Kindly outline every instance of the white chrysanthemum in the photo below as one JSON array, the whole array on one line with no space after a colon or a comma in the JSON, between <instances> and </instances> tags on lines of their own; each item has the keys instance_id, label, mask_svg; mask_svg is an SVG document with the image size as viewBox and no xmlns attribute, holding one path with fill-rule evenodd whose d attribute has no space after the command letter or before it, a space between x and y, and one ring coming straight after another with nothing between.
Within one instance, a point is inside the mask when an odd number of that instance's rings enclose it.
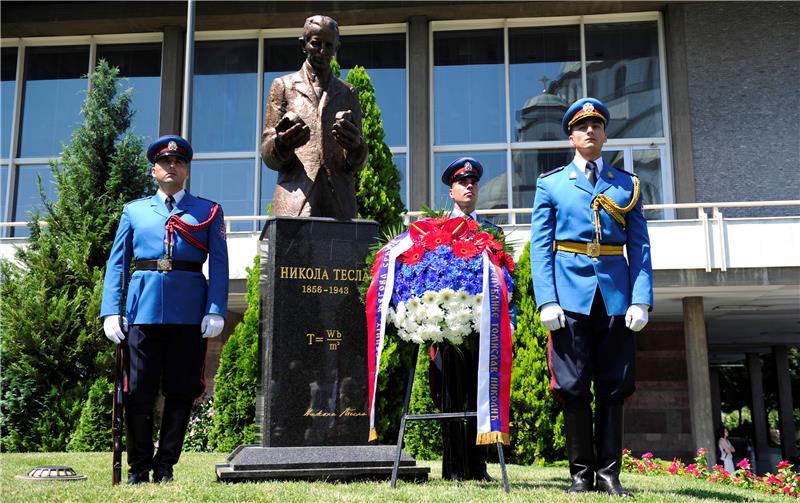
<instances>
[{"instance_id":1,"label":"white chrysanthemum","mask_svg":"<svg viewBox=\"0 0 800 503\"><path fill-rule=\"evenodd\" d=\"M424 340L433 340L437 338L441 337L441 331L438 324L427 323L420 326L417 331L418 335Z\"/></svg>"},{"instance_id":2,"label":"white chrysanthemum","mask_svg":"<svg viewBox=\"0 0 800 503\"><path fill-rule=\"evenodd\" d=\"M445 315L444 311L436 304L430 304L425 306L424 311L425 316L425 320L429 323L437 325L443 321L444 321Z\"/></svg>"},{"instance_id":3,"label":"white chrysanthemum","mask_svg":"<svg viewBox=\"0 0 800 503\"><path fill-rule=\"evenodd\" d=\"M456 302L465 303L470 300L472 296L466 291L464 290L458 290L455 295Z\"/></svg>"},{"instance_id":4,"label":"white chrysanthemum","mask_svg":"<svg viewBox=\"0 0 800 503\"><path fill-rule=\"evenodd\" d=\"M453 301L456 297L456 292L449 288L444 288L439 293L439 303L443 305L447 304Z\"/></svg>"},{"instance_id":5,"label":"white chrysanthemum","mask_svg":"<svg viewBox=\"0 0 800 503\"><path fill-rule=\"evenodd\" d=\"M422 303L427 304L438 304L439 300L439 296L437 292L431 291L427 291L423 293L421 299Z\"/></svg>"}]
</instances>

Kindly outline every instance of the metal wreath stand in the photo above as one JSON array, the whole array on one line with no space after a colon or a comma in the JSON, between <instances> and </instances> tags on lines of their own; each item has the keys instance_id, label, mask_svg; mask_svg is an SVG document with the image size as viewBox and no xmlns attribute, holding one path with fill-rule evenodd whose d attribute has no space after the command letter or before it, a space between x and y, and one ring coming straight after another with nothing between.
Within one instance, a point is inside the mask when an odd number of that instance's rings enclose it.
<instances>
[{"instance_id":1,"label":"metal wreath stand","mask_svg":"<svg viewBox=\"0 0 800 503\"><path fill-rule=\"evenodd\" d=\"M397 478L404 440L404 433L406 421L419 420L464 421L472 417L477 417L477 411L424 414L410 414L408 413L412 389L415 375L416 363L419 353L419 344L411 362L407 384L402 418L401 419L395 456L390 483L392 488L396 488ZM496 443L499 462L501 470L504 489L506 493L510 493L510 486L501 441L497 439Z\"/></svg>"}]
</instances>

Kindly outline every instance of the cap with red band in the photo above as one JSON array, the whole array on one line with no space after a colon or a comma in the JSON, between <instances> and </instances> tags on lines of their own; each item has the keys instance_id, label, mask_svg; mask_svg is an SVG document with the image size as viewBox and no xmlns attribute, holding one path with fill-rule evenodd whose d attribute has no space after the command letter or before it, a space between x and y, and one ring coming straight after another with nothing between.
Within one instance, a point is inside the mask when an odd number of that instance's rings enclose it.
<instances>
[{"instance_id":1,"label":"cap with red band","mask_svg":"<svg viewBox=\"0 0 800 503\"><path fill-rule=\"evenodd\" d=\"M167 135L159 138L150 144L147 150L147 158L150 163L154 164L160 159L167 156L173 156L183 158L186 162L190 162L193 156L193 151L191 146L187 140L177 135Z\"/></svg>"}]
</instances>

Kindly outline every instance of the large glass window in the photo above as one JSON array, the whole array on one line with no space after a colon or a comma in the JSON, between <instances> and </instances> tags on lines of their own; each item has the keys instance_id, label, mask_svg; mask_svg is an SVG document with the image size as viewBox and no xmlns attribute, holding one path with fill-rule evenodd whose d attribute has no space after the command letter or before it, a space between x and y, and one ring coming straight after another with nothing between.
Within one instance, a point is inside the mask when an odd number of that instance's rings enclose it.
<instances>
[{"instance_id":1,"label":"large glass window","mask_svg":"<svg viewBox=\"0 0 800 503\"><path fill-rule=\"evenodd\" d=\"M18 167L18 190L15 209L16 221L28 221L30 217L30 213L36 211L41 211L42 207L38 181L39 177L41 177L44 193L48 200L55 200L57 193L54 182L52 171L49 165L46 164L42 165L23 165ZM14 234L16 236L26 236L30 233L27 228L16 228Z\"/></svg>"},{"instance_id":2,"label":"large glass window","mask_svg":"<svg viewBox=\"0 0 800 503\"><path fill-rule=\"evenodd\" d=\"M613 119L608 126L608 138L635 138L663 136L663 130L657 26L655 22L586 25L587 52L586 57L587 91L589 96L597 97L608 106Z\"/></svg>"},{"instance_id":3,"label":"large glass window","mask_svg":"<svg viewBox=\"0 0 800 503\"><path fill-rule=\"evenodd\" d=\"M491 179L481 181L480 207L531 208L537 176L542 172L568 164L575 156L561 127L562 117L570 105L586 95L605 101L612 115L607 129L609 140L603 156L613 165L639 175L645 205L672 201L670 178L664 159L669 147L666 133L659 40L659 14L649 14L634 22L599 16L577 23L572 20L560 25L549 20L544 26L537 26L535 20L527 27L517 20L510 20L508 29L477 29L451 31L459 22L433 22L433 157L434 204L439 207L448 202L444 186L439 187L439 175L446 164L443 160L454 156L454 149L460 152L479 151L473 155L485 165L486 149L506 149L490 154ZM655 211L647 213L648 218L671 217L670 212ZM517 215L515 222L522 224L530 222L528 215ZM505 197L507 206L500 205Z\"/></svg>"},{"instance_id":4,"label":"large glass window","mask_svg":"<svg viewBox=\"0 0 800 503\"><path fill-rule=\"evenodd\" d=\"M222 206L226 216L241 215L252 215L254 206L254 172L252 159L222 159L218 160L192 160L190 173L192 192L203 197L219 202ZM248 223L238 223L232 226L233 230L251 229L252 225Z\"/></svg>"},{"instance_id":5,"label":"large glass window","mask_svg":"<svg viewBox=\"0 0 800 503\"><path fill-rule=\"evenodd\" d=\"M442 31L434 33L434 145L451 145L505 142L505 89L503 37L503 30Z\"/></svg>"},{"instance_id":6,"label":"large glass window","mask_svg":"<svg viewBox=\"0 0 800 503\"><path fill-rule=\"evenodd\" d=\"M511 138L517 142L534 141L563 140L561 120L569 105L580 95L581 85L580 46L579 26L556 27L517 28L509 30L509 60L510 106L514 119Z\"/></svg>"},{"instance_id":7,"label":"large glass window","mask_svg":"<svg viewBox=\"0 0 800 503\"><path fill-rule=\"evenodd\" d=\"M132 106L136 111L129 132L144 137L144 145L148 144L158 137L160 108L160 90L161 46L160 42L151 44L113 45L101 45L97 47L97 60L104 59L112 66L120 67L120 75L124 78L118 83L121 91L129 88L133 88L133 97Z\"/></svg>"},{"instance_id":8,"label":"large glass window","mask_svg":"<svg viewBox=\"0 0 800 503\"><path fill-rule=\"evenodd\" d=\"M25 77L20 148L20 157L50 157L60 154L63 143L69 143L73 129L81 122L80 110L87 88L87 81L82 77L86 75L89 68L89 46L66 46L64 47L31 47L26 50L25 65Z\"/></svg>"},{"instance_id":9,"label":"large glass window","mask_svg":"<svg viewBox=\"0 0 800 503\"><path fill-rule=\"evenodd\" d=\"M406 146L406 115L407 111L406 90L406 58L405 35L401 33L379 35L341 36L342 48L337 55L337 59L341 66L341 78L346 79L347 73L356 65L364 67L368 74L375 90L376 102L380 110L384 129L386 144L390 146Z\"/></svg>"},{"instance_id":10,"label":"large glass window","mask_svg":"<svg viewBox=\"0 0 800 503\"><path fill-rule=\"evenodd\" d=\"M257 60L258 46L256 40L233 40L231 41L219 41L197 42L195 49L194 78L193 87L191 143L196 152L252 152L255 135L253 130L258 112L257 107Z\"/></svg>"}]
</instances>

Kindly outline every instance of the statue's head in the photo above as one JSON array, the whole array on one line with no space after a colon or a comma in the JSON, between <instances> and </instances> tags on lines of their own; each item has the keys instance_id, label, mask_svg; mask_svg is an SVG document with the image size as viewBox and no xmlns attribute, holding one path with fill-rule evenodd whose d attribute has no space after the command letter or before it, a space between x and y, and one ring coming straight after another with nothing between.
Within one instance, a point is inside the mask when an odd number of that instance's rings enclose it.
<instances>
[{"instance_id":1,"label":"statue's head","mask_svg":"<svg viewBox=\"0 0 800 503\"><path fill-rule=\"evenodd\" d=\"M314 70L321 73L324 73L330 70L330 62L335 56L340 46L339 35L339 27L337 22L331 17L320 15L315 15L306 19L304 26L303 35L300 40L303 51L306 55L307 60Z\"/></svg>"}]
</instances>

